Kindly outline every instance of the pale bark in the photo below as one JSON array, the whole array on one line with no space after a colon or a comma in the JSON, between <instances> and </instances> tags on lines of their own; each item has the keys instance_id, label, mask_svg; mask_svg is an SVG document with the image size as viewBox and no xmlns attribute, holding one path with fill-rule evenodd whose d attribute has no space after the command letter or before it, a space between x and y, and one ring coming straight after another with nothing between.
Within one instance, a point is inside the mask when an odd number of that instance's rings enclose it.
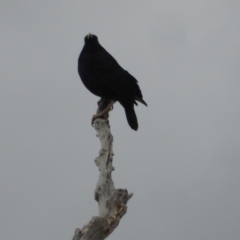
<instances>
[{"instance_id":1,"label":"pale bark","mask_svg":"<svg viewBox=\"0 0 240 240\"><path fill-rule=\"evenodd\" d=\"M101 144L101 149L99 152L99 156L94 160L99 169L100 173L99 178L95 192L95 199L98 203L99 207L99 212L97 217L93 217L90 222L81 229L76 229L74 234L73 240L102 240L109 236L117 226L119 224L120 220L127 211L127 201L131 198L133 194L128 194L128 191L125 189L115 189L114 184L112 180L111 174L114 169L112 165L113 157L112 142L113 144L113 137L110 131L110 128L107 120L98 118L94 122L94 127L97 132L97 137L99 137ZM104 107L100 105L104 102L99 102L99 106L98 113ZM103 103L107 105L107 102Z\"/></svg>"}]
</instances>

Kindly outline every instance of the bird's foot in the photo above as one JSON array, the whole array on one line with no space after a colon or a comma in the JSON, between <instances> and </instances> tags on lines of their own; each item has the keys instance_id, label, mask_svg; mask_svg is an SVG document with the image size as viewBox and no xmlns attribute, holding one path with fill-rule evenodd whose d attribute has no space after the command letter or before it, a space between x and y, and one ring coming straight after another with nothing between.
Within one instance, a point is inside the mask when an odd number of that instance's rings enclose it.
<instances>
[{"instance_id":1,"label":"bird's foot","mask_svg":"<svg viewBox=\"0 0 240 240\"><path fill-rule=\"evenodd\" d=\"M111 101L109 104L104 110L97 114L92 117L92 122L91 120L92 126L93 126L95 119L100 118L104 119L108 121L108 115L107 113L113 109L113 104L117 101Z\"/></svg>"}]
</instances>

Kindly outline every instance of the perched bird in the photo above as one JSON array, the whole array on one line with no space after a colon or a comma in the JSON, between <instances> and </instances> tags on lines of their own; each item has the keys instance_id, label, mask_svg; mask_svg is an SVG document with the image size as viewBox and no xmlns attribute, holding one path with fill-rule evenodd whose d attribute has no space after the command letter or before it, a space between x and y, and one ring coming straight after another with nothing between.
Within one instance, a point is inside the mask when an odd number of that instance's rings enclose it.
<instances>
[{"instance_id":1,"label":"perched bird","mask_svg":"<svg viewBox=\"0 0 240 240\"><path fill-rule=\"evenodd\" d=\"M94 94L104 99L111 100L111 103L108 107L105 112L110 110L111 106L117 101L122 105L125 110L126 116L128 123L132 129L137 130L138 128L138 123L136 115L134 109L134 104L137 105L136 100L147 106L146 102L144 100L140 89L138 85L138 81L118 64L118 63L100 44L98 40L97 36L93 35L89 33L84 39L85 43L78 60L78 72L83 83L88 90ZM103 113L93 116L93 120L94 119L103 115Z\"/></svg>"}]
</instances>

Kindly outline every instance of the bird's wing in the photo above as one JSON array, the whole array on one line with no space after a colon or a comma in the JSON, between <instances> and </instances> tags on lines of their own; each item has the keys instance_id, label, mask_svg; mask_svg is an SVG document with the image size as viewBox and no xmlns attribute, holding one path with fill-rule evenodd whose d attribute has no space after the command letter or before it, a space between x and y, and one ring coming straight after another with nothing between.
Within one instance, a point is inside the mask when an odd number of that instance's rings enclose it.
<instances>
[{"instance_id":1,"label":"bird's wing","mask_svg":"<svg viewBox=\"0 0 240 240\"><path fill-rule=\"evenodd\" d=\"M142 98L142 94L140 89L138 85L138 81L130 74L120 66L116 60L102 47L102 50L95 55L93 60L91 63L90 71L93 76L96 80L101 82L101 85L105 85L107 88L112 90L118 96L119 100L121 99L130 103L133 103L137 105L136 100L146 105L147 105Z\"/></svg>"},{"instance_id":2,"label":"bird's wing","mask_svg":"<svg viewBox=\"0 0 240 240\"><path fill-rule=\"evenodd\" d=\"M101 65L92 65L91 68L91 72L98 81L101 81L101 83L113 91L119 99L125 100L129 102L133 102L135 100L134 85L136 85L137 81L123 69L118 65L112 64L114 65L99 64Z\"/></svg>"}]
</instances>

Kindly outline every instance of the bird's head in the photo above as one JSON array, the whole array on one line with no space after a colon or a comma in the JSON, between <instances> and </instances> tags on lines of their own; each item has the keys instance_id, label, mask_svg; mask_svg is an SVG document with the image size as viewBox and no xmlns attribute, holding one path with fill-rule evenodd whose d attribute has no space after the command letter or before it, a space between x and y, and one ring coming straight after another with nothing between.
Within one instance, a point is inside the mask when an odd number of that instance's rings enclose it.
<instances>
[{"instance_id":1,"label":"bird's head","mask_svg":"<svg viewBox=\"0 0 240 240\"><path fill-rule=\"evenodd\" d=\"M85 43L95 44L99 44L97 36L90 33L87 35L86 35L85 39L84 37Z\"/></svg>"}]
</instances>

